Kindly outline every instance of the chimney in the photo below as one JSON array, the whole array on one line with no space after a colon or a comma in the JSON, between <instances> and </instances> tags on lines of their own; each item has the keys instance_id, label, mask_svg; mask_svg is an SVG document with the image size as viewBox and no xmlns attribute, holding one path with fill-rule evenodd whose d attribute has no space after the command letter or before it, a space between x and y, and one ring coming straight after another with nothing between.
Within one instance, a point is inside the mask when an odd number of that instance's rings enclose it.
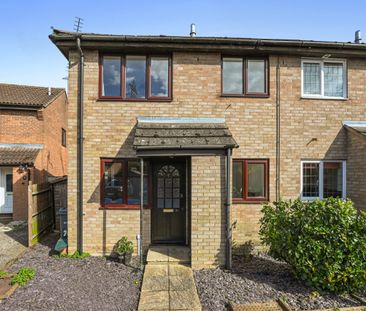
<instances>
[{"instance_id":1,"label":"chimney","mask_svg":"<svg viewBox=\"0 0 366 311\"><path fill-rule=\"evenodd\" d=\"M48 96L51 96L52 94L52 92L51 87L48 87Z\"/></svg>"},{"instance_id":2,"label":"chimney","mask_svg":"<svg viewBox=\"0 0 366 311\"><path fill-rule=\"evenodd\" d=\"M359 30L358 29L355 33L355 38L354 43L358 44L362 43L361 31Z\"/></svg>"},{"instance_id":3,"label":"chimney","mask_svg":"<svg viewBox=\"0 0 366 311\"><path fill-rule=\"evenodd\" d=\"M195 37L196 35L196 26L193 22L191 25L191 29L190 27L191 30L190 35L191 37Z\"/></svg>"}]
</instances>

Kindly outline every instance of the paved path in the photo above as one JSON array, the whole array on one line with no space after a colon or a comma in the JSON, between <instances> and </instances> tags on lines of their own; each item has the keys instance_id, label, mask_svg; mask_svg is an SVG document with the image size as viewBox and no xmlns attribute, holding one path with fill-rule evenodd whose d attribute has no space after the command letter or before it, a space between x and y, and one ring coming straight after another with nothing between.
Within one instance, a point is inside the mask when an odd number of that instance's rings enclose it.
<instances>
[{"instance_id":1,"label":"paved path","mask_svg":"<svg viewBox=\"0 0 366 311\"><path fill-rule=\"evenodd\" d=\"M144 274L139 306L138 310L142 311L153 310L201 310L201 307L194 279L192 270L189 266L189 249L185 247L169 246L160 246L150 248L147 258L147 263Z\"/></svg>"},{"instance_id":2,"label":"paved path","mask_svg":"<svg viewBox=\"0 0 366 311\"><path fill-rule=\"evenodd\" d=\"M0 270L3 270L23 253L24 253L27 248L26 246L27 242L27 226L22 225L17 222L13 222L5 225L0 223Z\"/></svg>"}]
</instances>

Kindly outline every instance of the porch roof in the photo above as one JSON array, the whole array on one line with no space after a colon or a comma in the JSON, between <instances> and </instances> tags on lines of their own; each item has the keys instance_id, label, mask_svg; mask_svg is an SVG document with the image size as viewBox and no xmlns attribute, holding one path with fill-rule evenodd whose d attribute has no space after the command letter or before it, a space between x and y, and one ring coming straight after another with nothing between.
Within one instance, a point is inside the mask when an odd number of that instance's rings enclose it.
<instances>
[{"instance_id":1,"label":"porch roof","mask_svg":"<svg viewBox=\"0 0 366 311\"><path fill-rule=\"evenodd\" d=\"M352 129L356 131L362 135L364 135L366 138L366 121L343 121L343 125L347 128L348 128Z\"/></svg>"},{"instance_id":2,"label":"porch roof","mask_svg":"<svg viewBox=\"0 0 366 311\"><path fill-rule=\"evenodd\" d=\"M6 166L29 165L33 165L40 150L44 148L42 144L0 144L0 166Z\"/></svg>"},{"instance_id":3,"label":"porch roof","mask_svg":"<svg viewBox=\"0 0 366 311\"><path fill-rule=\"evenodd\" d=\"M222 149L237 148L238 146L226 124L224 118L197 118L163 117L138 117L133 145L137 151L142 150L209 150L207 149L215 150Z\"/></svg>"}]
</instances>

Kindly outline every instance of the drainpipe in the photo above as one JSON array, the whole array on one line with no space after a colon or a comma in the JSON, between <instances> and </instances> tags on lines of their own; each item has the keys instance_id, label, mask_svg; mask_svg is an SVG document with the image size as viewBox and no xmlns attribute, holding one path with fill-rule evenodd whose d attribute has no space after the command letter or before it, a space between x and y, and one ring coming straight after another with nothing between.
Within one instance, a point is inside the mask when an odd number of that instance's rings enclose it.
<instances>
[{"instance_id":1,"label":"drainpipe","mask_svg":"<svg viewBox=\"0 0 366 311\"><path fill-rule=\"evenodd\" d=\"M231 176L231 153L232 151L229 147L227 150L227 163L226 167L227 167L226 173L227 171L226 182L226 189L227 193L226 198L226 231L226 240L227 238L226 247L227 245L226 254L226 268L231 271L232 263L232 250L231 217L231 190L230 186Z\"/></svg>"},{"instance_id":2,"label":"drainpipe","mask_svg":"<svg viewBox=\"0 0 366 311\"><path fill-rule=\"evenodd\" d=\"M144 196L143 198L144 190L144 162L143 158L141 158L140 162L141 170L140 168L141 173L140 184L140 228L139 245L140 265L141 271L143 268L143 250L142 246L143 240L143 220Z\"/></svg>"},{"instance_id":3,"label":"drainpipe","mask_svg":"<svg viewBox=\"0 0 366 311\"><path fill-rule=\"evenodd\" d=\"M80 58L79 64L78 87L78 105L77 109L78 115L78 121L77 144L77 249L81 254L83 251L83 105L84 73L84 56L83 52L81 48L81 35L76 38L77 47L79 52Z\"/></svg>"},{"instance_id":4,"label":"drainpipe","mask_svg":"<svg viewBox=\"0 0 366 311\"><path fill-rule=\"evenodd\" d=\"M281 113L280 107L281 109L280 102L280 58L278 55L277 59L276 74L276 201L278 201L279 200L281 195L280 190L280 175L281 171L280 170L281 146L280 137L281 139L280 132L281 126L280 111Z\"/></svg>"}]
</instances>

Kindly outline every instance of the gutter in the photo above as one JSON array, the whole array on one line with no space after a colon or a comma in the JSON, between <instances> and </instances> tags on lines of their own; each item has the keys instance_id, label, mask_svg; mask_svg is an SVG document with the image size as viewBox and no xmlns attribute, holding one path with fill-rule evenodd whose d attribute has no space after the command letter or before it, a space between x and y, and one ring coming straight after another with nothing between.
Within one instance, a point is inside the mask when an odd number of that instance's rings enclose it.
<instances>
[{"instance_id":1,"label":"gutter","mask_svg":"<svg viewBox=\"0 0 366 311\"><path fill-rule=\"evenodd\" d=\"M84 54L81 48L81 35L76 37L76 42L80 57L79 65L78 86L78 101L77 106L78 120L77 143L77 249L81 254L83 251L83 108L84 86Z\"/></svg>"}]
</instances>

